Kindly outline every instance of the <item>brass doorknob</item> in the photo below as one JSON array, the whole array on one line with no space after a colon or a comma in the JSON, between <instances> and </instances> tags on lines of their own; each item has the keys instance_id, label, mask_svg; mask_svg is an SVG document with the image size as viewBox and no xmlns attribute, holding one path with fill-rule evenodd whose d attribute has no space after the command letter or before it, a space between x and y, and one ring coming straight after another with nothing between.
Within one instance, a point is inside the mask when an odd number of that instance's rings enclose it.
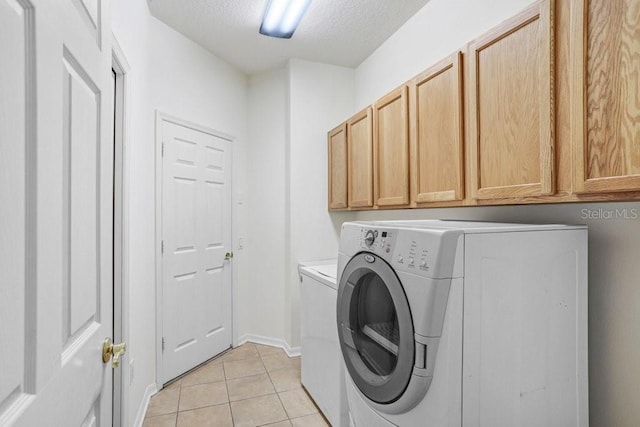
<instances>
[{"instance_id":1,"label":"brass doorknob","mask_svg":"<svg viewBox=\"0 0 640 427\"><path fill-rule=\"evenodd\" d=\"M103 363L107 363L113 356L112 363L112 367L115 368L119 367L120 357L124 355L126 351L126 343L114 344L113 343L110 337L106 337L103 344L102 355L102 359Z\"/></svg>"},{"instance_id":2,"label":"brass doorknob","mask_svg":"<svg viewBox=\"0 0 640 427\"><path fill-rule=\"evenodd\" d=\"M225 257L225 258L223 259L228 260L232 259L234 255L232 251L230 252L226 252Z\"/></svg>"}]
</instances>

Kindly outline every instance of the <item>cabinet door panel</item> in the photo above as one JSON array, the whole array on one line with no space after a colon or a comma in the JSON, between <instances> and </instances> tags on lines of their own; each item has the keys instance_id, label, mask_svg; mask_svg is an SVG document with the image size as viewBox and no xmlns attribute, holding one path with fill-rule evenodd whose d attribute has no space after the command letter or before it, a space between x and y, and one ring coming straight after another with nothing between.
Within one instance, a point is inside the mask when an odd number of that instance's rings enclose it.
<instances>
[{"instance_id":1,"label":"cabinet door panel","mask_svg":"<svg viewBox=\"0 0 640 427\"><path fill-rule=\"evenodd\" d=\"M473 198L488 199L531 196L550 194L554 191L553 172L554 168L553 149L553 85L551 0L538 2L485 36L470 44L470 123L470 167Z\"/></svg>"},{"instance_id":2,"label":"cabinet door panel","mask_svg":"<svg viewBox=\"0 0 640 427\"><path fill-rule=\"evenodd\" d=\"M573 4L571 32L572 38L572 65L574 86L572 92L572 140L574 148L574 192L603 192L640 190L640 91L640 7L637 0L575 0Z\"/></svg>"},{"instance_id":3,"label":"cabinet door panel","mask_svg":"<svg viewBox=\"0 0 640 427\"><path fill-rule=\"evenodd\" d=\"M403 87L390 93L378 101L374 107L374 191L377 206L404 205L409 203L409 153L407 87Z\"/></svg>"},{"instance_id":4,"label":"cabinet door panel","mask_svg":"<svg viewBox=\"0 0 640 427\"><path fill-rule=\"evenodd\" d=\"M350 119L347 125L348 155L348 189L349 207L373 207L373 193L372 189L373 175L372 115L371 108L368 107Z\"/></svg>"},{"instance_id":5,"label":"cabinet door panel","mask_svg":"<svg viewBox=\"0 0 640 427\"><path fill-rule=\"evenodd\" d=\"M328 133L328 157L329 169L328 171L329 209L343 209L348 207L347 190L348 181L347 176L347 153L346 124L342 124Z\"/></svg>"},{"instance_id":6,"label":"cabinet door panel","mask_svg":"<svg viewBox=\"0 0 640 427\"><path fill-rule=\"evenodd\" d=\"M411 140L413 161L412 196L414 202L419 203L463 200L463 167L464 155L463 140L464 136L463 123L463 100L461 52L457 53L435 65L416 77L411 84L411 118L412 129Z\"/></svg>"}]
</instances>

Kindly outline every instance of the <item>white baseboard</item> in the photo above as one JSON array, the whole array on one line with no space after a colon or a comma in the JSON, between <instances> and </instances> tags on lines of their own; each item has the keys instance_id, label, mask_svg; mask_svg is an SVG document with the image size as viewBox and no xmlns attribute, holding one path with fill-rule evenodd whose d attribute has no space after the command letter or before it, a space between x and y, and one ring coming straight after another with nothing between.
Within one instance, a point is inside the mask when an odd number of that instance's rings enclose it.
<instances>
[{"instance_id":1,"label":"white baseboard","mask_svg":"<svg viewBox=\"0 0 640 427\"><path fill-rule=\"evenodd\" d=\"M263 336L251 334L245 334L238 338L238 346L248 342L278 347L282 348L286 353L290 357L295 357L300 356L301 352L300 347L290 347L286 341L282 339Z\"/></svg>"},{"instance_id":2,"label":"white baseboard","mask_svg":"<svg viewBox=\"0 0 640 427\"><path fill-rule=\"evenodd\" d=\"M151 397L158 392L157 385L153 383L148 385L146 389L141 403L138 409L136 418L134 423L134 427L142 427L143 423L149 403Z\"/></svg>"}]
</instances>

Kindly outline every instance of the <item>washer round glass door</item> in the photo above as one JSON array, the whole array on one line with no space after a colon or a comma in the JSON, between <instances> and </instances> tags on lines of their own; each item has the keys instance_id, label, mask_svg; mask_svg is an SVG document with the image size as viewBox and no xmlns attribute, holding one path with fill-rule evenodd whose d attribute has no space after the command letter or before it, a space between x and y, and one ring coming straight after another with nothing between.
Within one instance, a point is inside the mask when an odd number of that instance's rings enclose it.
<instances>
[{"instance_id":1,"label":"washer round glass door","mask_svg":"<svg viewBox=\"0 0 640 427\"><path fill-rule=\"evenodd\" d=\"M339 340L346 367L355 384L366 397L379 404L392 403L401 397L407 386L412 375L415 355L414 332L409 305L403 288L393 269L381 258L371 253L363 252L354 256L347 264L341 277L338 292L337 317Z\"/></svg>"}]
</instances>

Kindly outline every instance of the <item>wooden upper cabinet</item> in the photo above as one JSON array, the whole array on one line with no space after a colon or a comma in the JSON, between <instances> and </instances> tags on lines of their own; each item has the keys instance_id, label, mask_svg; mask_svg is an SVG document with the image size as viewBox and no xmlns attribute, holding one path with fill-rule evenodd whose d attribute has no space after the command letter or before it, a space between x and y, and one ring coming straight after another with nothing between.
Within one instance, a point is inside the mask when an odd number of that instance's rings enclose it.
<instances>
[{"instance_id":1,"label":"wooden upper cabinet","mask_svg":"<svg viewBox=\"0 0 640 427\"><path fill-rule=\"evenodd\" d=\"M408 88L404 86L384 96L373 107L374 148L374 187L375 205L380 206L409 205L409 140L408 117Z\"/></svg>"},{"instance_id":2,"label":"wooden upper cabinet","mask_svg":"<svg viewBox=\"0 0 640 427\"><path fill-rule=\"evenodd\" d=\"M366 207L373 207L373 154L372 131L372 112L371 107L368 107L351 118L347 123L348 159L348 205L355 208Z\"/></svg>"},{"instance_id":3,"label":"wooden upper cabinet","mask_svg":"<svg viewBox=\"0 0 640 427\"><path fill-rule=\"evenodd\" d=\"M347 127L345 122L328 133L328 201L330 210L344 209L348 207L348 194L347 190L348 182L347 172L348 168L347 139Z\"/></svg>"},{"instance_id":4,"label":"wooden upper cabinet","mask_svg":"<svg viewBox=\"0 0 640 427\"><path fill-rule=\"evenodd\" d=\"M577 193L598 193L640 190L640 6L638 0L573 0L572 4L571 41L571 59L572 80L571 101L571 130L574 161L573 191Z\"/></svg>"},{"instance_id":5,"label":"wooden upper cabinet","mask_svg":"<svg viewBox=\"0 0 640 427\"><path fill-rule=\"evenodd\" d=\"M410 140L412 164L411 184L412 202L419 204L424 203L462 200L464 196L463 191L464 136L463 117L463 105L462 52L457 52L417 76L410 84L410 108L411 136Z\"/></svg>"},{"instance_id":6,"label":"wooden upper cabinet","mask_svg":"<svg viewBox=\"0 0 640 427\"><path fill-rule=\"evenodd\" d=\"M553 43L552 0L543 0L535 3L527 9L469 45L469 141L469 168L472 197L478 199L494 199L546 195L554 193L554 109L552 92L553 86Z\"/></svg>"}]
</instances>

